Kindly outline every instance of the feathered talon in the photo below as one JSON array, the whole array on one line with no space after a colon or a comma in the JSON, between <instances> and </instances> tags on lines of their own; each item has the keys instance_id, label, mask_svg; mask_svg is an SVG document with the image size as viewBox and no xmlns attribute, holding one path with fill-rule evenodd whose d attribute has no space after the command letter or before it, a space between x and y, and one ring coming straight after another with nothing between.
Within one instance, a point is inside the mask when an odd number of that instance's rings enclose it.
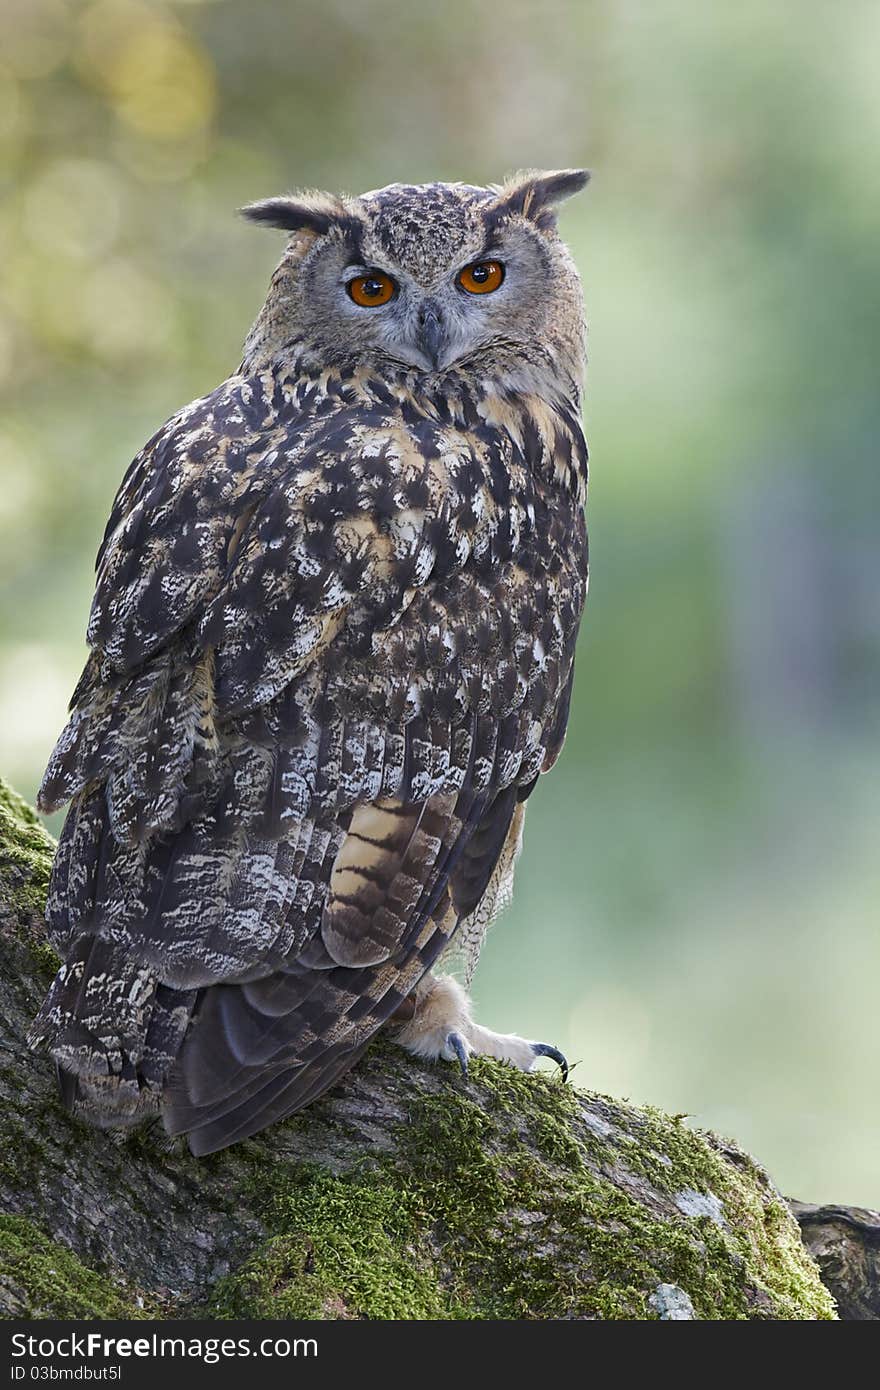
<instances>
[{"instance_id":1,"label":"feathered talon","mask_svg":"<svg viewBox=\"0 0 880 1390\"><path fill-rule=\"evenodd\" d=\"M566 1058L563 1053L556 1048L550 1045L542 1043L532 1043L532 1050L536 1057L546 1057L550 1058L557 1063L562 1074L563 1084L567 1081L569 1073L569 1067Z\"/></svg>"},{"instance_id":2,"label":"feathered talon","mask_svg":"<svg viewBox=\"0 0 880 1390\"><path fill-rule=\"evenodd\" d=\"M401 1045L417 1056L430 1060L458 1061L464 1076L468 1075L468 1058L473 1055L489 1056L508 1063L527 1073L531 1070L539 1057L549 1057L558 1064L566 1081L569 1069L566 1058L557 1048L541 1042L533 1042L514 1034L500 1034L479 1025L473 1020L469 997L461 985L450 976L425 976L414 993L415 1007L411 1016L398 1031L397 1038Z\"/></svg>"},{"instance_id":3,"label":"feathered talon","mask_svg":"<svg viewBox=\"0 0 880 1390\"><path fill-rule=\"evenodd\" d=\"M468 1048L466 1042L458 1032L451 1031L446 1038L446 1047L452 1050L455 1054L461 1069L462 1075L466 1080L468 1074Z\"/></svg>"}]
</instances>

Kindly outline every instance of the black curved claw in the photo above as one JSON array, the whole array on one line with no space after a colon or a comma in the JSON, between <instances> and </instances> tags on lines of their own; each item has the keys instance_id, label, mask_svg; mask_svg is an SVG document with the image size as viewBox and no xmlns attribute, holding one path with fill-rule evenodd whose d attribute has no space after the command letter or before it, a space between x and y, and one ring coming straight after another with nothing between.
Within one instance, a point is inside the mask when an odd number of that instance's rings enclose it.
<instances>
[{"instance_id":1,"label":"black curved claw","mask_svg":"<svg viewBox=\"0 0 880 1390\"><path fill-rule=\"evenodd\" d=\"M467 1078L468 1074L468 1051L464 1040L459 1033L453 1031L448 1034L446 1039L447 1045L451 1047L455 1053L459 1063L463 1077Z\"/></svg>"},{"instance_id":2,"label":"black curved claw","mask_svg":"<svg viewBox=\"0 0 880 1390\"><path fill-rule=\"evenodd\" d=\"M566 1057L556 1048L547 1044L541 1043L532 1043L532 1050L536 1056L543 1056L548 1057L557 1063L560 1068L563 1082L566 1082L569 1074L569 1068Z\"/></svg>"}]
</instances>

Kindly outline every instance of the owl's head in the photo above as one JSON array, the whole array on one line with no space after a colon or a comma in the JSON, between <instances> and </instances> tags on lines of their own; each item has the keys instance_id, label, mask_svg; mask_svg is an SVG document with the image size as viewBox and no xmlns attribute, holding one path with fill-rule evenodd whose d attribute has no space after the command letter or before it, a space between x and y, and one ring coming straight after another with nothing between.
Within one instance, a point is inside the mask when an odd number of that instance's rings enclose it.
<instances>
[{"instance_id":1,"label":"owl's head","mask_svg":"<svg viewBox=\"0 0 880 1390\"><path fill-rule=\"evenodd\" d=\"M394 185L353 198L314 193L274 198L243 209L250 220L288 231L290 240L246 349L246 361L252 366L276 359L295 345L298 359L313 367L400 369L434 376L462 368L509 377L509 382L562 378L578 384L583 370L583 309L580 282L569 253L556 232L555 205L583 188L590 175L578 169L518 175L499 186L477 187L461 184Z\"/></svg>"}]
</instances>

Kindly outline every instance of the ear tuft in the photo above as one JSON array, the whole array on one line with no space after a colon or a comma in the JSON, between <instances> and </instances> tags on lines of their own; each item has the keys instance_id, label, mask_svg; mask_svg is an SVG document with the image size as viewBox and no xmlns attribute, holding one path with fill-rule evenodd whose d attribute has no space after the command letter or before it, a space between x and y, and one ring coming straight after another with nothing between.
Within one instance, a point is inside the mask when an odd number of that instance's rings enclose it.
<instances>
[{"instance_id":1,"label":"ear tuft","mask_svg":"<svg viewBox=\"0 0 880 1390\"><path fill-rule=\"evenodd\" d=\"M324 235L332 226L350 221L349 215L341 199L329 193L317 192L307 192L270 198L246 206L239 210L246 219L255 223L291 232L310 231L316 235Z\"/></svg>"},{"instance_id":2,"label":"ear tuft","mask_svg":"<svg viewBox=\"0 0 880 1390\"><path fill-rule=\"evenodd\" d=\"M588 170L571 169L550 172L534 171L523 171L509 178L498 190L499 196L497 210L503 214L519 214L533 221L544 231L555 227L555 205L583 190L591 177Z\"/></svg>"}]
</instances>

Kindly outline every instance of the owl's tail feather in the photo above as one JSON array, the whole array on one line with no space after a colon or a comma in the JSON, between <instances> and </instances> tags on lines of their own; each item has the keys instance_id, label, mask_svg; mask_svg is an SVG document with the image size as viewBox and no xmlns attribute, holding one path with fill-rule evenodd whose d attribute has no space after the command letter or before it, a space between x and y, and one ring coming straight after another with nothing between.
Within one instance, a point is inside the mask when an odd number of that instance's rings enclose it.
<instances>
[{"instance_id":1,"label":"owl's tail feather","mask_svg":"<svg viewBox=\"0 0 880 1390\"><path fill-rule=\"evenodd\" d=\"M164 1127L172 1134L186 1133L193 1155L212 1154L244 1139L310 1104L354 1066L379 1028L385 1024L444 949L457 924L457 914L444 893L403 965L385 964L355 971L341 966L317 972L310 1004L302 1005L286 1021L294 1042L287 1052L279 1048L272 1065L241 1066L228 1077L226 1093L205 1106L193 1102L194 1058L203 1058L207 1042L217 1042L217 1034L209 1023L201 1039L199 1014L189 1035L190 1058L185 1053L172 1074L163 1105ZM239 988L220 986L231 994ZM208 1000L214 988L203 995Z\"/></svg>"},{"instance_id":2,"label":"owl's tail feather","mask_svg":"<svg viewBox=\"0 0 880 1390\"><path fill-rule=\"evenodd\" d=\"M359 1061L367 1046L366 1042L355 1048L339 1048L328 1050L314 1063L261 1075L259 1086L227 1113L211 1119L202 1118L200 1123L187 1131L190 1152L199 1157L218 1151L253 1135L302 1109L329 1089ZM171 1133L181 1132L175 1127Z\"/></svg>"},{"instance_id":3,"label":"owl's tail feather","mask_svg":"<svg viewBox=\"0 0 880 1390\"><path fill-rule=\"evenodd\" d=\"M180 1048L196 999L196 991L177 991L160 984L151 968L133 960L110 942L91 936L82 936L59 971L28 1036L32 1048L48 1051L56 1063L62 1100L66 1108L102 1128L131 1126L158 1112L163 1083Z\"/></svg>"},{"instance_id":4,"label":"owl's tail feather","mask_svg":"<svg viewBox=\"0 0 880 1390\"><path fill-rule=\"evenodd\" d=\"M386 845L383 867L396 882L413 855L426 871L410 880L422 890L407 898L408 910L398 921L397 949L371 961L380 942L377 919L371 918L366 963L357 961L363 932L352 938L356 949L348 952L348 919L339 926L331 909L325 912L322 932L289 968L246 985L217 985L203 992L180 1057L170 1077L163 1106L164 1125L172 1134L186 1133L193 1153L204 1155L238 1142L301 1109L327 1090L354 1065L377 1030L388 1021L449 944L462 915L481 897L509 830L518 794L513 786L486 803L486 798L465 792L455 799L436 797L428 815L402 805L393 817L390 803L370 809L369 838L365 835L366 816L351 819L350 836L356 832L368 846ZM321 943L329 925L335 955L354 958L339 964ZM345 906L360 906L344 878ZM349 855L340 854L333 869L348 873ZM380 875L374 863L366 881L371 892ZM389 906L400 898L392 891L385 901Z\"/></svg>"},{"instance_id":5,"label":"owl's tail feather","mask_svg":"<svg viewBox=\"0 0 880 1390\"><path fill-rule=\"evenodd\" d=\"M300 1061L281 1057L274 1067L241 1068L227 1096L207 1106L193 1105L178 1068L173 1074L163 1102L163 1120L170 1134L186 1133L191 1152L199 1157L232 1145L299 1111L326 1092L357 1063L378 1029L390 1018L413 987L443 951L457 923L457 915L446 897L426 924L419 943L403 971L384 965L355 972L341 967L323 973L321 1003L326 1007L328 995L335 993L334 985L350 997L349 1011L328 1027L337 1039L331 1042L327 1034L314 1038L310 1046L299 1049ZM325 1016L329 1022L332 1009Z\"/></svg>"}]
</instances>

